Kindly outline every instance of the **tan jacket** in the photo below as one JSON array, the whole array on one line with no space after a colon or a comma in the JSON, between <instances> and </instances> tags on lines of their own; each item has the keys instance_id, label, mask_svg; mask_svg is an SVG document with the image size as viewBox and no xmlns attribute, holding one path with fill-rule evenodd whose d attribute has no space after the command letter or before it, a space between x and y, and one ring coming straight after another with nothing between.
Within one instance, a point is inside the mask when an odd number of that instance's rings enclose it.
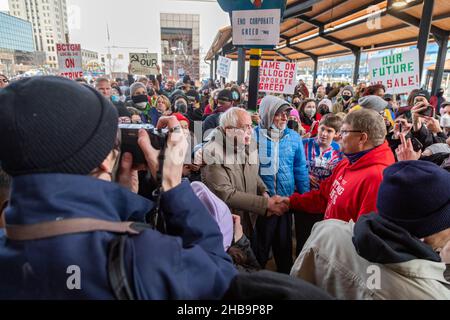
<instances>
[{"instance_id":1,"label":"tan jacket","mask_svg":"<svg viewBox=\"0 0 450 320\"><path fill-rule=\"evenodd\" d=\"M259 166L257 154L253 161L249 161L249 157L243 149L240 154L243 157L240 163L227 158L222 155L215 154L215 164L209 164L202 168L201 173L203 183L213 192L228 205L233 213L240 216L244 232L247 237L251 238L258 214L259 215L266 215L268 204L268 200L263 196L267 189L259 175ZM217 141L210 141L204 147L204 158L208 154L212 153L211 149L222 150L217 145Z\"/></svg>"},{"instance_id":2,"label":"tan jacket","mask_svg":"<svg viewBox=\"0 0 450 320\"><path fill-rule=\"evenodd\" d=\"M450 299L450 283L444 279L445 264L426 260L412 260L407 262L383 265L369 262L357 254L352 241L354 223L337 220L326 220L315 225L311 235L291 270L291 275L296 276L320 287L336 298L349 300L364 299L368 300L379 299L405 300L410 299Z\"/></svg>"}]
</instances>

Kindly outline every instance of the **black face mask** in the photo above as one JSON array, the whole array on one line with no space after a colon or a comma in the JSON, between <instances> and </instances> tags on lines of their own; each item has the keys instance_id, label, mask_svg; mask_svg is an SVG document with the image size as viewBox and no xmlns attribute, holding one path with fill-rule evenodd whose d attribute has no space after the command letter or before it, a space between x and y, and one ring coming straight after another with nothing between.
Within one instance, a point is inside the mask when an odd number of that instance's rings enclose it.
<instances>
[{"instance_id":1,"label":"black face mask","mask_svg":"<svg viewBox=\"0 0 450 320\"><path fill-rule=\"evenodd\" d=\"M299 108L301 104L300 102L294 102L293 105L297 108Z\"/></svg>"},{"instance_id":2,"label":"black face mask","mask_svg":"<svg viewBox=\"0 0 450 320\"><path fill-rule=\"evenodd\" d=\"M186 103L182 101L178 101L177 103L176 101L175 108L175 112L182 113L182 114L186 114L187 112L188 107Z\"/></svg>"},{"instance_id":3,"label":"black face mask","mask_svg":"<svg viewBox=\"0 0 450 320\"><path fill-rule=\"evenodd\" d=\"M443 91L439 91L437 94L437 97L442 97L444 93Z\"/></svg>"},{"instance_id":4,"label":"black face mask","mask_svg":"<svg viewBox=\"0 0 450 320\"><path fill-rule=\"evenodd\" d=\"M299 128L299 123L294 120L289 120L287 124L287 126L288 128L293 130L297 132Z\"/></svg>"},{"instance_id":5,"label":"black face mask","mask_svg":"<svg viewBox=\"0 0 450 320\"><path fill-rule=\"evenodd\" d=\"M151 97L155 95L155 93L154 89L148 89L148 95Z\"/></svg>"},{"instance_id":6,"label":"black face mask","mask_svg":"<svg viewBox=\"0 0 450 320\"><path fill-rule=\"evenodd\" d=\"M348 102L352 97L347 95L343 95L342 98L345 102Z\"/></svg>"},{"instance_id":7,"label":"black face mask","mask_svg":"<svg viewBox=\"0 0 450 320\"><path fill-rule=\"evenodd\" d=\"M132 96L132 101L137 104L137 103L148 102L148 96L146 95L135 95L137 96Z\"/></svg>"}]
</instances>

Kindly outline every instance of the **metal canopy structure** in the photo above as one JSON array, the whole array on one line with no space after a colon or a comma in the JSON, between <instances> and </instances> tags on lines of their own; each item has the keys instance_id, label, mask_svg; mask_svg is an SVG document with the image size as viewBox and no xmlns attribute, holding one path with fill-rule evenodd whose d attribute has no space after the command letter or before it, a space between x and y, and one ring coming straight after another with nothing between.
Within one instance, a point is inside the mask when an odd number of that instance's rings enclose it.
<instances>
[{"instance_id":1,"label":"metal canopy structure","mask_svg":"<svg viewBox=\"0 0 450 320\"><path fill-rule=\"evenodd\" d=\"M280 41L275 50L264 50L262 54L262 60L295 61L311 59L317 64L318 58L327 57L333 57L350 54L355 56L355 71L353 79L355 84L359 77L359 63L361 52L418 44L422 69L427 43L431 41L436 42L440 47L437 62L439 72L439 67L444 65L450 31L450 0L401 0L408 3L403 6L396 6L396 0L288 0L284 16L284 20L281 25ZM238 59L237 49L232 45L231 36L231 26L227 32L221 32L220 45L212 46L205 60L213 60L215 55L225 55L233 59ZM438 74L433 85L433 92L438 88L442 79ZM245 59L250 59L248 53Z\"/></svg>"}]
</instances>

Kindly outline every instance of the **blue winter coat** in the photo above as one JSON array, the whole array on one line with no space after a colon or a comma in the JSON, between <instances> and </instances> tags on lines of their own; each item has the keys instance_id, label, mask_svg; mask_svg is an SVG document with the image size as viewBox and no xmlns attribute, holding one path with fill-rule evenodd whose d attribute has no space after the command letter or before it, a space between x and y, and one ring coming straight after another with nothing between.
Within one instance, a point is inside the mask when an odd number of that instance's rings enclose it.
<instances>
[{"instance_id":1,"label":"blue winter coat","mask_svg":"<svg viewBox=\"0 0 450 320\"><path fill-rule=\"evenodd\" d=\"M255 132L258 143L260 167L260 175L267 187L271 196L275 195L286 196L291 196L296 190L300 193L308 192L310 189L308 168L306 163L302 139L298 133L290 129L285 129L280 142L275 142L268 138L265 130L257 126ZM279 147L278 156L276 156L275 147L277 144Z\"/></svg>"},{"instance_id":2,"label":"blue winter coat","mask_svg":"<svg viewBox=\"0 0 450 320\"><path fill-rule=\"evenodd\" d=\"M218 299L222 297L236 273L231 260L224 251L221 233L217 224L194 193L187 181L162 195L162 207L165 213L168 236L149 229L127 239L125 254L125 266L136 297L140 299ZM19 242L0 237L0 299L114 299L108 280L107 269L108 245L118 235L108 232L99 231L94 232L74 234L39 240ZM153 206L152 202L112 183L84 176L53 174L40 174L13 178L10 206L6 210L6 220L9 225L33 224L57 219L84 218L93 218L113 221L142 220L144 216ZM81 289L68 290L67 281L72 274L68 269L72 265L79 266L81 273Z\"/></svg>"}]
</instances>

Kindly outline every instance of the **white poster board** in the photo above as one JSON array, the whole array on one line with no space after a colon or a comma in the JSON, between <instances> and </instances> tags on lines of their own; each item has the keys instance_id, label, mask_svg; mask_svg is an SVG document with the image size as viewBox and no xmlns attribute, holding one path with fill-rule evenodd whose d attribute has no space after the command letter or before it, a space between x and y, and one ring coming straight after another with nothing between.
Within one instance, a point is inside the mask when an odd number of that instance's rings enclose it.
<instances>
[{"instance_id":1,"label":"white poster board","mask_svg":"<svg viewBox=\"0 0 450 320\"><path fill-rule=\"evenodd\" d=\"M217 67L217 75L224 78L228 78L231 66L231 64L232 60L228 58L221 56L220 55L218 60Z\"/></svg>"},{"instance_id":2,"label":"white poster board","mask_svg":"<svg viewBox=\"0 0 450 320\"><path fill-rule=\"evenodd\" d=\"M297 72L297 64L289 62L267 61L263 61L260 68L259 79L259 91L263 92L283 94L294 94L296 85L295 77Z\"/></svg>"},{"instance_id":3,"label":"white poster board","mask_svg":"<svg viewBox=\"0 0 450 320\"><path fill-rule=\"evenodd\" d=\"M59 75L70 79L74 79L78 78L83 77L82 59L81 48L81 44L56 44L57 51L57 55L59 67Z\"/></svg>"},{"instance_id":4,"label":"white poster board","mask_svg":"<svg viewBox=\"0 0 450 320\"><path fill-rule=\"evenodd\" d=\"M233 33L232 37L234 46L276 46L279 41L280 31L281 9L268 9L266 10L241 10L232 12L232 28Z\"/></svg>"},{"instance_id":5,"label":"white poster board","mask_svg":"<svg viewBox=\"0 0 450 320\"><path fill-rule=\"evenodd\" d=\"M369 59L368 63L369 67L369 76L371 80L371 84L383 84L386 88L386 93L392 94L409 93L413 90L420 88L420 75L418 51L416 48L411 50L382 57Z\"/></svg>"},{"instance_id":6,"label":"white poster board","mask_svg":"<svg viewBox=\"0 0 450 320\"><path fill-rule=\"evenodd\" d=\"M155 53L130 53L130 63L131 67L130 71L132 74L143 75L157 75L158 73L157 67L158 63L158 55Z\"/></svg>"}]
</instances>

